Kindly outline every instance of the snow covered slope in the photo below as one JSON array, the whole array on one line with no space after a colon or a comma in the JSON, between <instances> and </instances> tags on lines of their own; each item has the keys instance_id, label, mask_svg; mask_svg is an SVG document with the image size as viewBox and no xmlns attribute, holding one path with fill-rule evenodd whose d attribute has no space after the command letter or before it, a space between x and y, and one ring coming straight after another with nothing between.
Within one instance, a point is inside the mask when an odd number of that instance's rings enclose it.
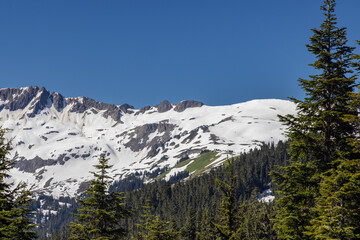
<instances>
[{"instance_id":1,"label":"snow covered slope","mask_svg":"<svg viewBox=\"0 0 360 240\"><path fill-rule=\"evenodd\" d=\"M285 139L284 128L278 120L277 114L295 113L295 105L289 101L272 99L251 101L227 106L207 106L195 101L183 101L177 104L171 104L166 100L153 107L147 106L137 110L128 104L118 105L101 103L85 97L67 98L58 93L51 93L44 88L34 87L12 89L0 89L0 126L10 129L6 136L13 139L12 157L16 157L18 161L16 167L11 173L16 181L22 180L35 185L35 190L56 196L73 196L83 191L91 176L90 172L101 154L106 154L113 166L112 176L118 179L132 173L150 172L158 168L173 167L180 159L196 157L206 150L217 151L218 161L224 160L227 154L237 155L259 146L264 142L277 142Z\"/></svg>"}]
</instances>

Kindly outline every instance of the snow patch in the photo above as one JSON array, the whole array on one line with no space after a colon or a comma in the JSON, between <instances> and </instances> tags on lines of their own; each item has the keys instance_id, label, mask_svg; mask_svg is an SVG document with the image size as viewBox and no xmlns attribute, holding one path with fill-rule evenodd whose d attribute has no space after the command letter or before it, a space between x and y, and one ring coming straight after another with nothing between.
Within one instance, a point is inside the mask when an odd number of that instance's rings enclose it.
<instances>
[{"instance_id":1,"label":"snow patch","mask_svg":"<svg viewBox=\"0 0 360 240\"><path fill-rule=\"evenodd\" d=\"M263 193L258 194L258 200L259 202L268 203L273 202L275 198L275 196L273 196L273 193L271 189L269 188L262 192Z\"/></svg>"}]
</instances>

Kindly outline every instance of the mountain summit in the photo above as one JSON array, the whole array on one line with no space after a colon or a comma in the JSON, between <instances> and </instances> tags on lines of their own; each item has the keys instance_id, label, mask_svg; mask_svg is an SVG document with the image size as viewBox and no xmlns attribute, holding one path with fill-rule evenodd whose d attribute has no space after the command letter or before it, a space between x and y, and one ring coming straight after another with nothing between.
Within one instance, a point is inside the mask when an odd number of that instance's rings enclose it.
<instances>
[{"instance_id":1,"label":"mountain summit","mask_svg":"<svg viewBox=\"0 0 360 240\"><path fill-rule=\"evenodd\" d=\"M121 179L133 173L142 176L146 173L167 169L162 176L167 178L171 175L184 170L202 153L212 151L214 156L204 168L217 165L230 156L246 152L259 146L264 142L275 142L285 139L284 130L276 115L295 114L295 105L289 101L272 99L251 101L227 106L207 106L200 102L188 100L173 105L166 100L153 107L146 106L138 110L128 104L118 105L102 103L86 97L65 98L61 94L48 91L43 87L16 88L0 89L0 125L8 129L7 138L14 138L12 154L17 160L16 168L11 172L17 182L22 180L34 185L36 191L57 196L73 196L82 192L90 178L93 167L102 153L109 158L114 170L111 174L115 179ZM185 159L189 160L186 165L178 163Z\"/></svg>"}]
</instances>

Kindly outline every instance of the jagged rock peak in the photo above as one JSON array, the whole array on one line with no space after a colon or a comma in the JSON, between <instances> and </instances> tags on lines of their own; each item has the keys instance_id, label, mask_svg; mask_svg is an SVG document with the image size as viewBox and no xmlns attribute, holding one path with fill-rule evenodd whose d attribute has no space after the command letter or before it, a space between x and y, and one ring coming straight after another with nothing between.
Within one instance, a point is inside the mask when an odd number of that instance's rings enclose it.
<instances>
[{"instance_id":1,"label":"jagged rock peak","mask_svg":"<svg viewBox=\"0 0 360 240\"><path fill-rule=\"evenodd\" d=\"M161 103L155 106L157 109L159 113L167 112L168 111L172 109L173 107L169 101L167 100L163 100Z\"/></svg>"},{"instance_id":2,"label":"jagged rock peak","mask_svg":"<svg viewBox=\"0 0 360 240\"><path fill-rule=\"evenodd\" d=\"M10 111L14 111L22 109L28 108L28 117L33 117L40 111L47 107L51 107L52 104L57 111L61 111L65 106L65 98L60 94L55 92L51 93L43 87L33 86L21 88L12 88L0 89L0 111L3 109L7 109Z\"/></svg>"},{"instance_id":3,"label":"jagged rock peak","mask_svg":"<svg viewBox=\"0 0 360 240\"><path fill-rule=\"evenodd\" d=\"M118 106L111 104L102 103L92 99L84 97L67 98L56 92L49 93L44 87L32 86L19 88L10 88L0 89L0 111L7 109L10 111L22 110L27 109L26 114L29 117L33 118L40 112L46 108L50 108L53 106L60 113L66 106L71 104L69 112L83 113L87 110L91 109L95 112L105 110L103 117L107 118L109 116L117 122L121 122L122 113L132 113L131 109L135 108L129 104L125 104Z\"/></svg>"},{"instance_id":4,"label":"jagged rock peak","mask_svg":"<svg viewBox=\"0 0 360 240\"><path fill-rule=\"evenodd\" d=\"M130 114L134 112L128 109L134 109L134 106L130 105L126 103L121 105L120 106L120 110L125 113Z\"/></svg>"},{"instance_id":5,"label":"jagged rock peak","mask_svg":"<svg viewBox=\"0 0 360 240\"><path fill-rule=\"evenodd\" d=\"M85 97L78 97L76 98L67 98L67 104L72 106L69 112L83 113L88 110L92 109L94 113L95 112L105 110L103 117L107 118L109 116L114 120L118 122L121 122L120 118L121 118L123 112L128 114L132 113L131 109L134 109L134 107L128 104L123 104L119 106L113 105L115 104L110 104L99 102L93 99Z\"/></svg>"},{"instance_id":6,"label":"jagged rock peak","mask_svg":"<svg viewBox=\"0 0 360 240\"><path fill-rule=\"evenodd\" d=\"M204 105L202 102L191 100L187 100L183 101L176 105L175 109L174 110L178 112L182 112L188 108L200 107Z\"/></svg>"},{"instance_id":7,"label":"jagged rock peak","mask_svg":"<svg viewBox=\"0 0 360 240\"><path fill-rule=\"evenodd\" d=\"M142 114L151 109L151 106L147 105L148 106L145 106L141 108L140 109L139 111L135 113L135 116L141 114Z\"/></svg>"}]
</instances>

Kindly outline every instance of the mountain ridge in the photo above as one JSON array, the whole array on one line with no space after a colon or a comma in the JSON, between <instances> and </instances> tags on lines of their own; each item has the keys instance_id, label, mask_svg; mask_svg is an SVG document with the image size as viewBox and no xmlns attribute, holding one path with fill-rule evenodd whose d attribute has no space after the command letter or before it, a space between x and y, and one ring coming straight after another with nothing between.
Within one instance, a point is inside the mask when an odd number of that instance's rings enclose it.
<instances>
[{"instance_id":1,"label":"mountain ridge","mask_svg":"<svg viewBox=\"0 0 360 240\"><path fill-rule=\"evenodd\" d=\"M89 180L89 172L101 154L105 154L114 166L114 170L111 174L116 180L136 172L141 174L163 168L173 168L183 158L195 159L204 151L217 151L217 159L210 164L215 166L223 161L229 153L235 155L248 151L259 146L264 142L275 142L285 139L284 130L276 115L295 112L295 105L289 101L276 99L256 100L225 106L207 106L200 102L189 100L184 100L177 104L172 104L166 100L155 106L147 106L137 109L128 104L117 105L104 103L85 97L65 98L59 93L47 91L44 87L28 87L20 88L0 89L0 125L11 130L5 135L9 138L14 137L12 155L17 157L17 166L12 172L15 181L23 180L34 185L35 191L56 196L73 196L81 193L82 185ZM178 172L171 170L171 174Z\"/></svg>"}]
</instances>

